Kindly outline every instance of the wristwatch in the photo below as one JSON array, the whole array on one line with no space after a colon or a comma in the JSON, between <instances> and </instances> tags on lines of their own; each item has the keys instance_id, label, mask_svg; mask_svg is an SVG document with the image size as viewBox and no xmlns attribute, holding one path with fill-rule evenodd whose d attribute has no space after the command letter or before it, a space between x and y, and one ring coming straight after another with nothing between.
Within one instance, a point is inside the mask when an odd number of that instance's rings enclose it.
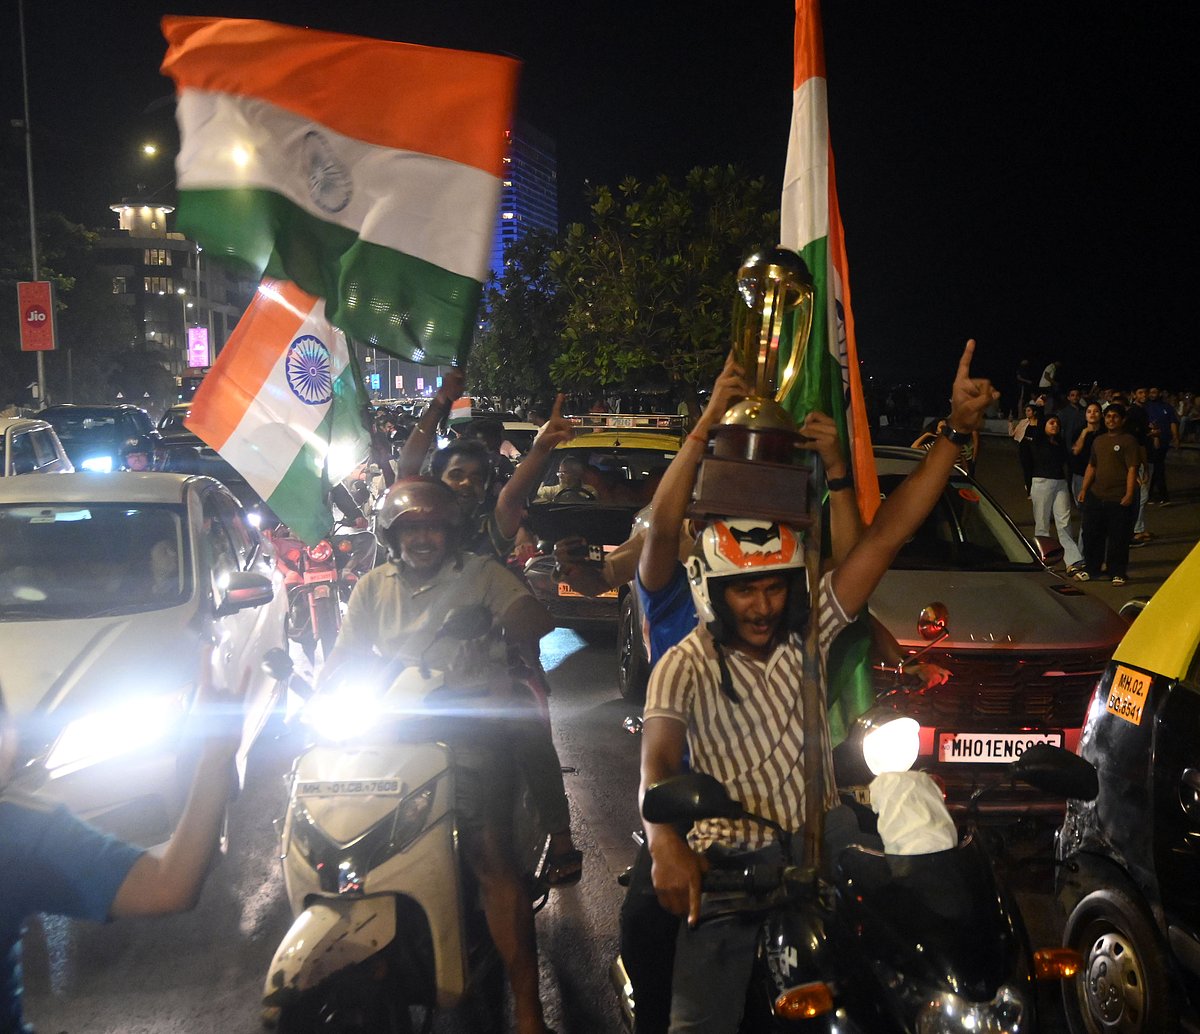
<instances>
[{"instance_id":1,"label":"wristwatch","mask_svg":"<svg viewBox=\"0 0 1200 1034\"><path fill-rule=\"evenodd\" d=\"M968 431L964 432L954 430L948 421L942 427L941 434L952 442L960 447L969 443L972 438L972 432Z\"/></svg>"},{"instance_id":2,"label":"wristwatch","mask_svg":"<svg viewBox=\"0 0 1200 1034\"><path fill-rule=\"evenodd\" d=\"M848 489L853 487L853 479L852 474L848 473L841 477L827 479L826 484L827 489L832 492Z\"/></svg>"}]
</instances>

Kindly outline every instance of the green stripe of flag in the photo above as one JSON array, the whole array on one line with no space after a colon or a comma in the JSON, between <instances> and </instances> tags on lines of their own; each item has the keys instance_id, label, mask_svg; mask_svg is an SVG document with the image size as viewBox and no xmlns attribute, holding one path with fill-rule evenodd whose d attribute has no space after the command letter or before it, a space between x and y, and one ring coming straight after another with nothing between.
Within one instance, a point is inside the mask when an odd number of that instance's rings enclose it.
<instances>
[{"instance_id":1,"label":"green stripe of flag","mask_svg":"<svg viewBox=\"0 0 1200 1034\"><path fill-rule=\"evenodd\" d=\"M411 361L427 364L454 363L467 354L483 285L478 281L386 247L361 240L355 231L317 218L275 192L251 187L232 190L188 190L181 193L177 224L180 231L216 253L250 265L257 273L291 280L304 290L327 300L326 317L350 337ZM386 285L387 294L379 293L379 285Z\"/></svg>"}]
</instances>

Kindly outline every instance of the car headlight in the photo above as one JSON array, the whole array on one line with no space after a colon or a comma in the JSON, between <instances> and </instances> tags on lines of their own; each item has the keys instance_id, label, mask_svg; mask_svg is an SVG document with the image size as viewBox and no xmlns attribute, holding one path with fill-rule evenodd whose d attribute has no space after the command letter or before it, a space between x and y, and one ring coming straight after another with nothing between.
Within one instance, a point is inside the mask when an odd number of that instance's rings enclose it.
<instances>
[{"instance_id":1,"label":"car headlight","mask_svg":"<svg viewBox=\"0 0 1200 1034\"><path fill-rule=\"evenodd\" d=\"M920 724L914 719L889 710L873 711L859 720L862 725L862 750L864 761L875 776L888 772L907 772L917 760L920 748Z\"/></svg>"},{"instance_id":2,"label":"car headlight","mask_svg":"<svg viewBox=\"0 0 1200 1034\"><path fill-rule=\"evenodd\" d=\"M79 769L141 750L163 741L179 728L185 713L187 696L181 693L131 698L111 707L89 713L70 722L58 737L49 751L45 765L52 778L66 775Z\"/></svg>"},{"instance_id":3,"label":"car headlight","mask_svg":"<svg viewBox=\"0 0 1200 1034\"><path fill-rule=\"evenodd\" d=\"M110 456L96 456L83 460L80 465L82 469L91 472L108 473L112 471L113 461Z\"/></svg>"},{"instance_id":4,"label":"car headlight","mask_svg":"<svg viewBox=\"0 0 1200 1034\"><path fill-rule=\"evenodd\" d=\"M917 1018L917 1034L1017 1034L1028 1029L1026 1019L1028 1012L1023 996L1014 988L1003 985L991 1002L981 1003L971 1002L949 992L940 993L922 1007Z\"/></svg>"}]
</instances>

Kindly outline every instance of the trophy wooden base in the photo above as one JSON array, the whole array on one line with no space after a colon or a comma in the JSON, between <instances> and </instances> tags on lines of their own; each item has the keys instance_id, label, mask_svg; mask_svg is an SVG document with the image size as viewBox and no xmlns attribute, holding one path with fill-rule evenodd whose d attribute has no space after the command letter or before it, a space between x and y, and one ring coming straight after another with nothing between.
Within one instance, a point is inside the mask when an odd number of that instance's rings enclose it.
<instances>
[{"instance_id":1,"label":"trophy wooden base","mask_svg":"<svg viewBox=\"0 0 1200 1034\"><path fill-rule=\"evenodd\" d=\"M811 527L813 518L808 509L809 469L805 466L708 455L701 461L688 515L699 520L717 517L739 517L773 520L799 527Z\"/></svg>"}]
</instances>

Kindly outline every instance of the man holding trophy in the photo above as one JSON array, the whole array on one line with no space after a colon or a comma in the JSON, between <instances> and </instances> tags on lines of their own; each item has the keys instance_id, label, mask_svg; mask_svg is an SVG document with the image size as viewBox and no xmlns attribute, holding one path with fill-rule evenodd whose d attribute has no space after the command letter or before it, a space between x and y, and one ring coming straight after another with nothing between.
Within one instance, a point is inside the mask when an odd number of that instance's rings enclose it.
<instances>
[{"instance_id":1,"label":"man holding trophy","mask_svg":"<svg viewBox=\"0 0 1200 1034\"><path fill-rule=\"evenodd\" d=\"M691 494L689 515L706 523L686 566L686 578L701 624L663 655L651 675L644 715L640 798L648 787L683 770L685 747L691 768L714 776L751 812L769 817L794 834L810 864L818 857L822 816L835 799L825 708L824 659L833 637L860 612L902 545L916 531L946 486L963 440L979 427L996 394L989 382L969 376L975 342L966 343L954 381L947 429L916 470L893 492L861 535L842 533L845 517L854 522L852 480L827 440L830 420L811 413L800 431L779 403L798 377L811 323L813 287L805 265L793 252L775 249L751 256L739 272L733 363L725 375L742 375L752 394L733 405L710 432L692 435L659 488L639 572L658 538L677 544L681 494ZM670 825L645 823L654 891L662 908L689 921L679 927L672 985L670 1032L734 1033L739 1025L755 951L756 924L717 923L698 925L702 875L711 857L782 860L782 851L769 830L752 823L706 819L683 837ZM829 491L833 531L833 566L822 569L820 501Z\"/></svg>"}]
</instances>

